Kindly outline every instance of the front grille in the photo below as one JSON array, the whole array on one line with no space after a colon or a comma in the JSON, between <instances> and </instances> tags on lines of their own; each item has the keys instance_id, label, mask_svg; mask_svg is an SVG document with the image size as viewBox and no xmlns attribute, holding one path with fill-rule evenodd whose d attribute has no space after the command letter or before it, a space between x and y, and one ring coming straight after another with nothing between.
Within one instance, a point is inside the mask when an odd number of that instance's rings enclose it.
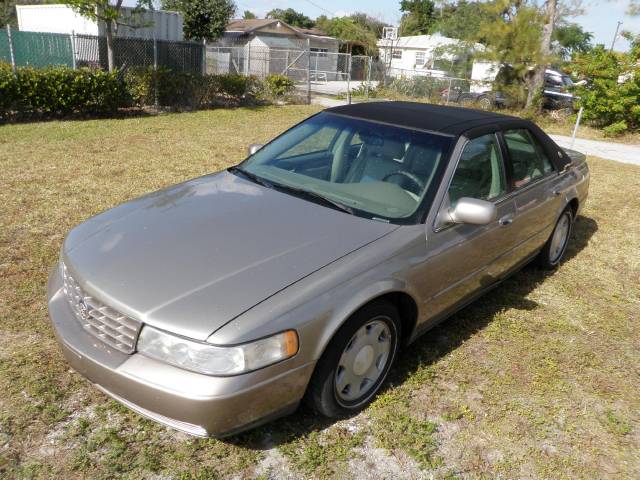
<instances>
[{"instance_id":1,"label":"front grille","mask_svg":"<svg viewBox=\"0 0 640 480\"><path fill-rule=\"evenodd\" d=\"M83 328L106 344L124 353L133 353L139 332L142 326L140 322L118 312L85 293L69 273L64 263L63 270L64 292L72 310Z\"/></svg>"}]
</instances>

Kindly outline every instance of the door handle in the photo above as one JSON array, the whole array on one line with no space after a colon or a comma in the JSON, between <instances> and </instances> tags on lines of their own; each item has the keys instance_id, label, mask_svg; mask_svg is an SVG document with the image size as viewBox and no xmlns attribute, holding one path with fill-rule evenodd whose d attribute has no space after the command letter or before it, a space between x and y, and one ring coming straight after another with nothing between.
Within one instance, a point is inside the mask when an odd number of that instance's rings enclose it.
<instances>
[{"instance_id":1,"label":"door handle","mask_svg":"<svg viewBox=\"0 0 640 480\"><path fill-rule=\"evenodd\" d=\"M505 226L509 225L513 223L513 214L508 214L499 219L499 223L501 226Z\"/></svg>"}]
</instances>

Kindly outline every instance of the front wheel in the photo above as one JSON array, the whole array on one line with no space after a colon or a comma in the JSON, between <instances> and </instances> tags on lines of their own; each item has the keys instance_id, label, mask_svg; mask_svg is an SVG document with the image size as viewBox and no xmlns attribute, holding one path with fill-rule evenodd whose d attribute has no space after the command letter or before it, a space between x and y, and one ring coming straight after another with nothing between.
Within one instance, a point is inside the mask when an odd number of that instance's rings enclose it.
<instances>
[{"instance_id":1,"label":"front wheel","mask_svg":"<svg viewBox=\"0 0 640 480\"><path fill-rule=\"evenodd\" d=\"M318 363L307 392L306 401L316 412L331 418L344 417L360 411L373 399L383 383L398 352L400 333L400 320L396 308L388 302L377 301L365 306L352 316L338 331L332 339Z\"/></svg>"},{"instance_id":2,"label":"front wheel","mask_svg":"<svg viewBox=\"0 0 640 480\"><path fill-rule=\"evenodd\" d=\"M537 258L537 264L542 268L550 270L556 268L564 256L569 240L571 233L574 219L572 209L568 206L561 214L551 235L547 242L544 246Z\"/></svg>"}]
</instances>

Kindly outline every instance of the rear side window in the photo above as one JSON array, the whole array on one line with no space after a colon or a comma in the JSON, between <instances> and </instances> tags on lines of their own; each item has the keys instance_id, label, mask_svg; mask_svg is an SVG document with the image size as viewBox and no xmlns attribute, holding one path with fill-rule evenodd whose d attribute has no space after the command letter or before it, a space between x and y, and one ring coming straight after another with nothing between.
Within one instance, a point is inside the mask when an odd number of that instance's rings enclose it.
<instances>
[{"instance_id":1,"label":"rear side window","mask_svg":"<svg viewBox=\"0 0 640 480\"><path fill-rule=\"evenodd\" d=\"M552 165L542 147L529 131L524 129L504 131L504 136L508 151L510 156L513 169L513 183L514 188L519 188L553 171Z\"/></svg>"},{"instance_id":2,"label":"rear side window","mask_svg":"<svg viewBox=\"0 0 640 480\"><path fill-rule=\"evenodd\" d=\"M461 197L468 197L477 199L488 200L498 198L506 193L506 185L504 169L499 147L494 134L489 134L478 137L468 142L464 148L449 188L449 197L453 207Z\"/></svg>"}]
</instances>

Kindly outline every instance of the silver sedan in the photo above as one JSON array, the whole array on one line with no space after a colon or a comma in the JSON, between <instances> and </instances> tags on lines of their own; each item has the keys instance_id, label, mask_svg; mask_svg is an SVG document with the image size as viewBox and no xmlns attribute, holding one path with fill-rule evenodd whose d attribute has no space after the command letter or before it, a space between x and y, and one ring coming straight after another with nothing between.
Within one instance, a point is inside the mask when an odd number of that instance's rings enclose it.
<instances>
[{"instance_id":1,"label":"silver sedan","mask_svg":"<svg viewBox=\"0 0 640 480\"><path fill-rule=\"evenodd\" d=\"M226 436L295 410L302 399L323 416L342 417L363 409L380 389L401 348L529 262L551 269L560 264L571 235L572 224L587 199L589 174L583 154L563 150L531 122L487 112L411 103L383 102L347 106L326 110L300 123L266 145L253 145L249 157L237 166L144 196L95 216L73 229L64 240L59 264L51 272L49 284L49 316L69 364L107 394L136 411L166 425L200 436Z\"/></svg>"}]
</instances>

